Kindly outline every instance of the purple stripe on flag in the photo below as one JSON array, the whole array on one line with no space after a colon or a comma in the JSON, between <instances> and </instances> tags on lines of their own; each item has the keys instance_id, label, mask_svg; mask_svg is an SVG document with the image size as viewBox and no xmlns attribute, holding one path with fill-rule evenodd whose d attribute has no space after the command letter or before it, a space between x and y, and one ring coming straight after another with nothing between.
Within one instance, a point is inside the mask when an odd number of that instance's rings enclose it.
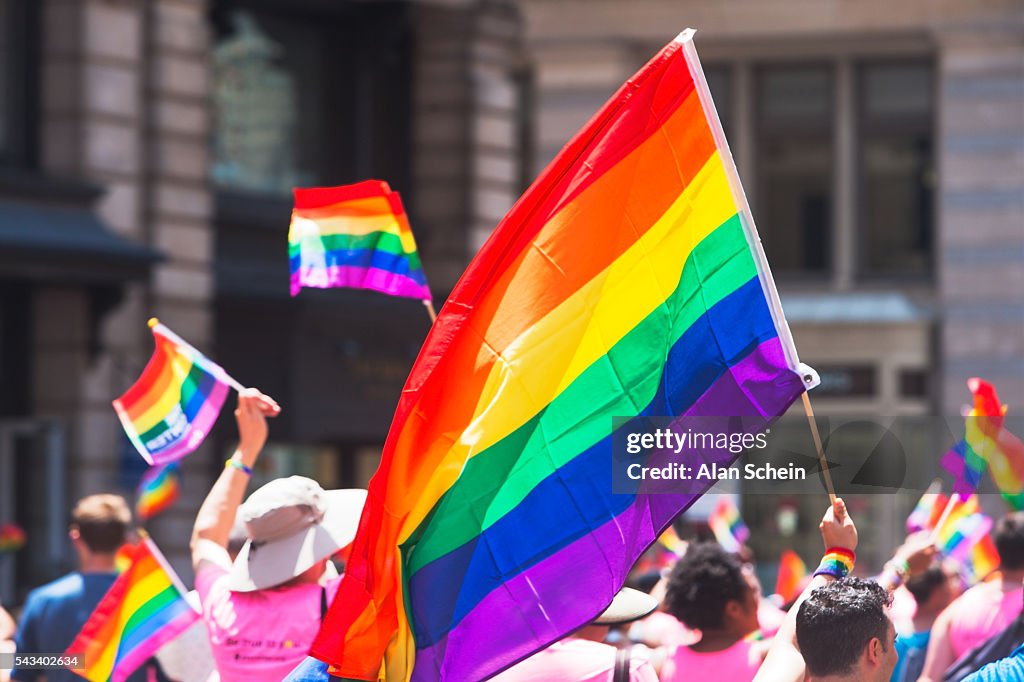
<instances>
[{"instance_id":1,"label":"purple stripe on flag","mask_svg":"<svg viewBox=\"0 0 1024 682\"><path fill-rule=\"evenodd\" d=\"M122 682L149 659L165 644L178 636L199 620L200 615L185 602L185 607L171 620L165 624L141 645L126 653L119 659L111 672L110 682Z\"/></svg>"},{"instance_id":2,"label":"purple stripe on flag","mask_svg":"<svg viewBox=\"0 0 1024 682\"><path fill-rule=\"evenodd\" d=\"M622 513L550 557L509 579L489 594L441 640L417 653L411 680L418 682L439 679L480 679L510 665L586 623L610 603L637 557L657 538L668 524L699 497L703 492L680 494L642 494ZM763 343L721 377L686 411L685 416L743 415L762 418L745 420L744 427L752 431L761 429L783 412L804 390L800 377L788 370L779 338L775 337ZM711 449L703 461L730 464L737 456ZM572 576L573 590L566 590L566 576ZM590 568L584 573L576 569L583 564ZM675 455L664 453L666 461ZM659 465L652 457L651 466Z\"/></svg>"},{"instance_id":3,"label":"purple stripe on flag","mask_svg":"<svg viewBox=\"0 0 1024 682\"><path fill-rule=\"evenodd\" d=\"M355 266L331 266L325 269L305 267L291 275L291 296L297 295L302 287L325 288L342 287L372 290L395 296L425 300L431 300L431 294L428 286L419 283L406 275L376 268L366 268Z\"/></svg>"},{"instance_id":4,"label":"purple stripe on flag","mask_svg":"<svg viewBox=\"0 0 1024 682\"><path fill-rule=\"evenodd\" d=\"M152 465L161 465L181 459L194 451L200 446L218 418L222 406L226 399L229 389L228 385L218 380L187 430L183 433L181 437L165 448L157 451L148 453L147 461Z\"/></svg>"}]
</instances>

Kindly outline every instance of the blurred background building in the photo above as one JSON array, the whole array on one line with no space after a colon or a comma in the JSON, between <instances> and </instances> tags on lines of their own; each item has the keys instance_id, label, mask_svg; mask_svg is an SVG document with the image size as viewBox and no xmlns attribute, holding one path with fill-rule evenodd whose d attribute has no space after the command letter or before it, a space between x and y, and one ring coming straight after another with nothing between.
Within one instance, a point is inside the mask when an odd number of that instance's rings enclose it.
<instances>
[{"instance_id":1,"label":"blurred background building","mask_svg":"<svg viewBox=\"0 0 1024 682\"><path fill-rule=\"evenodd\" d=\"M136 379L152 349L146 318L155 315L243 381L273 394L284 406L255 482L295 472L315 476L327 486L364 485L375 467L398 393L429 325L421 305L364 292L305 290L296 300L288 297L286 241L291 186L341 184L379 176L403 194L438 303L519 193L619 85L683 27L698 27L696 42L801 353L823 376L813 398L819 412L851 415L956 414L967 398L964 380L977 374L995 381L1005 402L1024 406L1024 5L1020 0L335 0L0 0L0 521L14 520L28 531L31 550L0 558L0 601L18 603L27 589L71 565L65 535L68 505L83 494L114 488L129 494L144 467L118 426L110 402ZM187 537L196 509L232 448L233 423L227 408L213 439L186 462L182 500L150 528L187 578ZM752 530L772 530L779 504L804 506L793 544L815 527L822 502L757 499L744 502ZM862 500L861 514L892 543L912 500ZM769 561L779 550L771 544L755 547Z\"/></svg>"}]
</instances>

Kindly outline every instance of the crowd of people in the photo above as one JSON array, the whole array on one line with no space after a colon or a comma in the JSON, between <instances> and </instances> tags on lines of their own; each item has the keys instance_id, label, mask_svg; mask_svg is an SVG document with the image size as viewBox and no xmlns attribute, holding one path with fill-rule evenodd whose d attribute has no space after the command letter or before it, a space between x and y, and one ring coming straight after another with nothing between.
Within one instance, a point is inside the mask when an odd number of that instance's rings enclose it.
<instances>
[{"instance_id":1,"label":"crowd of people","mask_svg":"<svg viewBox=\"0 0 1024 682\"><path fill-rule=\"evenodd\" d=\"M590 623L496 676L497 681L635 682L711 680L726 682L855 681L859 682L1024 681L1024 513L1010 513L998 522L993 536L1001 561L998 572L963 592L960 566L938 553L927 535L910 536L877 577L855 577L858 527L840 498L824 511L820 525L823 559L797 600L785 610L766 599L746 553L731 553L714 543L692 543L674 564L653 578L641 576ZM256 389L241 392L236 416L240 443L199 510L190 539L196 591L191 595L202 614L202 624L170 644L128 679L135 681L309 682L330 680L327 666L307 656L340 581L334 558L354 539L366 490L325 490L314 480L297 476L274 480L245 497L249 478L267 438L267 419L280 413L279 405ZM116 578L115 553L130 537L132 522L128 504L118 495L92 495L78 502L72 514L69 536L78 558L78 570L31 592L16 623L0 606L0 652L64 652ZM11 679L57 681L79 679L71 670L13 669Z\"/></svg>"}]
</instances>

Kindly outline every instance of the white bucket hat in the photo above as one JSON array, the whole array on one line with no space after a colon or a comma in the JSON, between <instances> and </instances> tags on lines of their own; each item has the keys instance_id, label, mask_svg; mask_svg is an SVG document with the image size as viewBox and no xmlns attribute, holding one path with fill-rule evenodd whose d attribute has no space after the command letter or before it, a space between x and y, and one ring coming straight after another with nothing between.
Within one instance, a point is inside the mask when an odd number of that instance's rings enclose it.
<instances>
[{"instance_id":1,"label":"white bucket hat","mask_svg":"<svg viewBox=\"0 0 1024 682\"><path fill-rule=\"evenodd\" d=\"M245 527L248 539L233 564L228 580L228 588L236 592L247 592L271 588L289 581L351 543L355 536L367 492L360 489L324 491L316 481L302 476L292 476L271 481L254 492L239 509L238 517Z\"/></svg>"},{"instance_id":2,"label":"white bucket hat","mask_svg":"<svg viewBox=\"0 0 1024 682\"><path fill-rule=\"evenodd\" d=\"M625 624L647 616L658 608L658 601L650 595L635 589L623 587L615 596L610 605L590 623L597 625L614 625Z\"/></svg>"}]
</instances>

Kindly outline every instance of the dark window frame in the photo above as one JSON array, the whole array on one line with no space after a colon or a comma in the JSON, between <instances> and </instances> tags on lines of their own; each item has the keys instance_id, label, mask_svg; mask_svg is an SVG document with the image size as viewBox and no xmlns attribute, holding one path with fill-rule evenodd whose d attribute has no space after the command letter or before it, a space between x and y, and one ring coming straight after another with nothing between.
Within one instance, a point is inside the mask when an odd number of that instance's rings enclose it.
<instances>
[{"instance_id":1,"label":"dark window frame","mask_svg":"<svg viewBox=\"0 0 1024 682\"><path fill-rule=\"evenodd\" d=\"M772 272L777 280L790 284L806 284L810 285L831 284L836 267L834 248L838 227L835 185L837 137L835 122L838 94L837 63L825 57L804 59L764 60L753 62L751 71L752 102L750 140L753 164L748 175L755 187L753 212L763 215L765 193L761 181L761 170L764 164L763 145L773 139L784 137L797 137L815 141L825 141L829 149L829 200L827 204L828 228L825 238L823 267L819 270L798 269L794 270L777 268ZM769 71L785 69L814 69L822 71L827 77L828 83L827 109L822 124L814 124L809 120L783 124L767 121L764 115L764 89L765 85L764 74ZM757 224L768 229L763 232L771 238L771 226L760 219Z\"/></svg>"},{"instance_id":2,"label":"dark window frame","mask_svg":"<svg viewBox=\"0 0 1024 682\"><path fill-rule=\"evenodd\" d=\"M390 12L396 16L391 23L397 26L396 33L388 37L404 39L407 52L401 56L404 82L411 84L413 75L411 3L406 0L383 0L373 3L346 3L333 0L292 0L284 5L278 0L216 0L210 4L209 16L212 26L223 23L231 9L251 10L260 20L275 19L291 23L305 23L322 31L323 36L334 40L340 35L332 27L347 21L355 21L372 6L378 13ZM403 168L384 174L377 168L379 153L369 152L363 135L358 136L352 149L349 169L336 162L315 170L323 175L312 182L318 185L334 185L355 182L372 177L380 177L388 182L394 190L401 192L406 210L410 212L413 197L411 191L414 100L411 85L406 89L399 116L404 117L393 137L404 151L400 156L405 159ZM234 209L249 200L276 206L291 205L291 194L214 184L218 218L238 216ZM353 120L360 125L377 119L380 112L373 110L378 101L361 98L368 103L353 111ZM335 99L325 99L321 104L321 115L337 109L339 92L325 85L325 93ZM256 224L270 228L279 226L278 221L243 209L249 219L256 218ZM355 69L358 81L352 85L357 89L372 87L372 79L361 69ZM326 130L330 131L338 126L325 118ZM323 144L334 146L341 139L332 138ZM229 215L222 215L221 207L225 208ZM376 42L368 36L366 42Z\"/></svg>"},{"instance_id":3,"label":"dark window frame","mask_svg":"<svg viewBox=\"0 0 1024 682\"><path fill-rule=\"evenodd\" d=\"M2 0L7 6L9 20L3 40L6 44L7 59L0 62L0 69L5 70L6 92L0 92L0 107L3 107L8 143L0 148L0 167L34 170L38 163L38 142L40 103L40 87L41 3L36 0Z\"/></svg>"},{"instance_id":4,"label":"dark window frame","mask_svg":"<svg viewBox=\"0 0 1024 682\"><path fill-rule=\"evenodd\" d=\"M892 136L927 136L931 142L931 165L933 173L938 174L938 150L937 146L938 116L936 100L940 83L936 59L932 54L912 57L862 58L853 60L854 84L854 128L856 155L853 171L854 177L855 206L853 220L855 234L852 269L854 280L859 284L877 285L882 284L907 285L934 283L938 267L938 251L935 247L937 224L939 192L932 190L928 210L930 223L927 227L931 235L926 270L921 273L903 273L888 271L872 271L869 267L869 237L866 199L867 195L865 142L871 135ZM903 117L894 116L883 122L869 115L866 95L868 70L873 67L914 65L930 67L931 73L931 100L927 119L909 116Z\"/></svg>"}]
</instances>

